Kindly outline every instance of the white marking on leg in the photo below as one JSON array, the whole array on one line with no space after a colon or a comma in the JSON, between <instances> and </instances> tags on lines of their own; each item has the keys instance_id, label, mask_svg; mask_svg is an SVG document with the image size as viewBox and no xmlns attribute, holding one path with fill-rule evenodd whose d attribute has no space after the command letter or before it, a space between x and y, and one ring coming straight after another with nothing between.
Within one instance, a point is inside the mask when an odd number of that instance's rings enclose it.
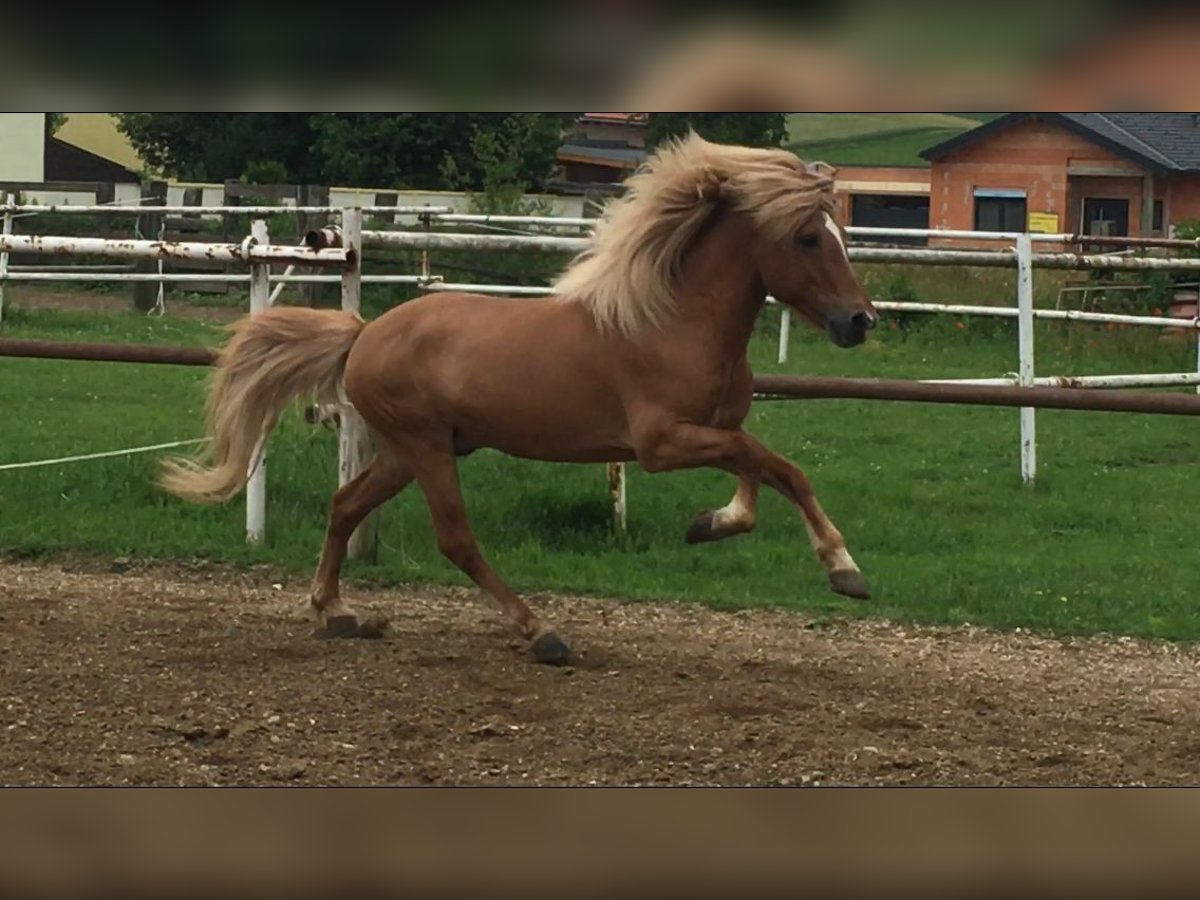
<instances>
[{"instance_id":1,"label":"white marking on leg","mask_svg":"<svg viewBox=\"0 0 1200 900\"><path fill-rule=\"evenodd\" d=\"M715 511L713 515L713 527L718 530L734 529L743 530L749 530L755 523L754 511L744 498L743 491L739 489L729 504Z\"/></svg>"},{"instance_id":2,"label":"white marking on leg","mask_svg":"<svg viewBox=\"0 0 1200 900\"><path fill-rule=\"evenodd\" d=\"M829 572L844 570L860 571L858 567L844 546L834 549L829 555Z\"/></svg>"},{"instance_id":3,"label":"white marking on leg","mask_svg":"<svg viewBox=\"0 0 1200 900\"><path fill-rule=\"evenodd\" d=\"M861 571L843 544L839 545L822 542L808 520L804 518L804 525L814 551L828 572L843 570ZM837 540L841 540L840 536Z\"/></svg>"}]
</instances>

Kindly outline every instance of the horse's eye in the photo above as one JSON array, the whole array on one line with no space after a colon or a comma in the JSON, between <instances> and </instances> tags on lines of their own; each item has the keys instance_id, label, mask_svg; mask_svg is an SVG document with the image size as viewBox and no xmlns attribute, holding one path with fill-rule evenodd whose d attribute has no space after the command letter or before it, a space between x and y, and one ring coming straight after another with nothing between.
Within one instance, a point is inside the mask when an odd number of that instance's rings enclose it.
<instances>
[{"instance_id":1,"label":"horse's eye","mask_svg":"<svg viewBox=\"0 0 1200 900\"><path fill-rule=\"evenodd\" d=\"M796 241L798 245L807 248L816 248L819 244L819 235L815 233L808 234L802 234L797 236Z\"/></svg>"}]
</instances>

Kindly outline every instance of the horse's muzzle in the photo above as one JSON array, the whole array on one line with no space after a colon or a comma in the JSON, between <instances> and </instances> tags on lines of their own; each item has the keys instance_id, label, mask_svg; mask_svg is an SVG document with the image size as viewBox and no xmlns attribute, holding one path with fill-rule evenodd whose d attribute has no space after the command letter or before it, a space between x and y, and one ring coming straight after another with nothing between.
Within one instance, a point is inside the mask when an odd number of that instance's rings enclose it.
<instances>
[{"instance_id":1,"label":"horse's muzzle","mask_svg":"<svg viewBox=\"0 0 1200 900\"><path fill-rule=\"evenodd\" d=\"M874 328L876 323L876 316L869 312L864 310L843 318L831 318L827 320L827 329L831 339L837 346L844 348L851 348L861 344L866 340L867 332Z\"/></svg>"}]
</instances>

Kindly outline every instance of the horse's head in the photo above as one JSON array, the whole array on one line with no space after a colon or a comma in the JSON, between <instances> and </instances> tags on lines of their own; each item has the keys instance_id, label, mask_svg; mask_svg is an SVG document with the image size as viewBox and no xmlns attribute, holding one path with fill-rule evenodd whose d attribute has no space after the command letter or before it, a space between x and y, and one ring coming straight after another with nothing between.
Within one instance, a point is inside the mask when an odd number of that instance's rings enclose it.
<instances>
[{"instance_id":1,"label":"horse's head","mask_svg":"<svg viewBox=\"0 0 1200 900\"><path fill-rule=\"evenodd\" d=\"M821 163L807 165L786 149L712 144L691 131L686 137L666 140L627 182L625 196L609 205L595 229L590 245L555 282L555 291L563 297L587 301L601 327L614 326L628 336L648 324L662 324L677 307L677 295L686 255L712 222L739 221L737 234L709 232L715 248L709 268L730 271L729 260L733 256L738 274L754 279L755 301L761 301L760 287L828 332L834 343L847 348L861 344L878 317L851 268L840 228L830 214L834 199L834 169ZM706 270L706 288L721 293Z\"/></svg>"},{"instance_id":2,"label":"horse's head","mask_svg":"<svg viewBox=\"0 0 1200 900\"><path fill-rule=\"evenodd\" d=\"M796 310L817 327L824 329L835 344L847 348L862 344L879 318L849 262L843 233L831 213L831 195L826 188L810 214L798 224L785 227L761 220L755 252L758 271L767 292L779 302ZM808 173L818 175L820 170L807 166Z\"/></svg>"}]
</instances>

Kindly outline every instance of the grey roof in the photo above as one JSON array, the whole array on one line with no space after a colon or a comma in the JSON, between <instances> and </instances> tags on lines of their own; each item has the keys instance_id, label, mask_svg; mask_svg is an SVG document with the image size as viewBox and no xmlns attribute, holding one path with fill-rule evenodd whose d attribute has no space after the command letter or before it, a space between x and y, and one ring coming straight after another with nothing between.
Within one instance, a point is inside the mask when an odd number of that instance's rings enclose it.
<instances>
[{"instance_id":1,"label":"grey roof","mask_svg":"<svg viewBox=\"0 0 1200 900\"><path fill-rule=\"evenodd\" d=\"M1181 170L1200 170L1200 125L1196 113L1105 113L1101 114L1063 114L1085 121L1081 123L1098 131L1105 128L1112 139L1135 148L1143 148L1143 152L1162 158L1169 168Z\"/></svg>"},{"instance_id":2,"label":"grey roof","mask_svg":"<svg viewBox=\"0 0 1200 900\"><path fill-rule=\"evenodd\" d=\"M1200 172L1200 114L1185 113L1010 113L925 150L920 155L927 159L936 159L960 147L1031 117L1058 123L1080 135L1157 172Z\"/></svg>"}]
</instances>

